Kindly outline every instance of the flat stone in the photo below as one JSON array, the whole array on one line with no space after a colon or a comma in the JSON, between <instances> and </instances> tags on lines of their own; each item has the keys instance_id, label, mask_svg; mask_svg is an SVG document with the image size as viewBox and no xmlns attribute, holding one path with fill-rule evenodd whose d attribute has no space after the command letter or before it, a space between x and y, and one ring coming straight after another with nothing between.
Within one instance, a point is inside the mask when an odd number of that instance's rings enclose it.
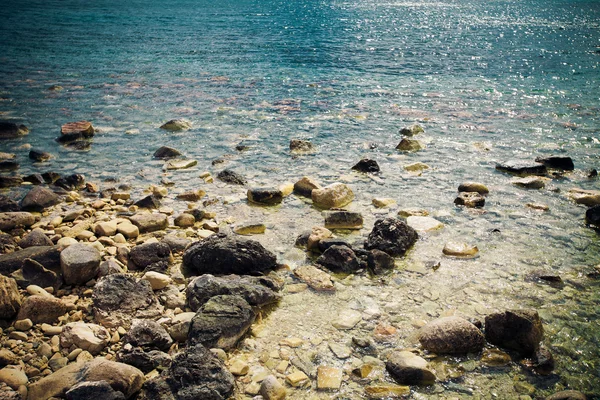
<instances>
[{"instance_id":1,"label":"flat stone","mask_svg":"<svg viewBox=\"0 0 600 400\"><path fill-rule=\"evenodd\" d=\"M569 190L568 195L575 203L585 205L589 207L600 205L600 190L587 190L575 188Z\"/></svg>"},{"instance_id":2,"label":"flat stone","mask_svg":"<svg viewBox=\"0 0 600 400\"><path fill-rule=\"evenodd\" d=\"M363 226L363 218L361 214L356 212L344 211L324 211L324 224L327 229L361 229Z\"/></svg>"},{"instance_id":3,"label":"flat stone","mask_svg":"<svg viewBox=\"0 0 600 400\"><path fill-rule=\"evenodd\" d=\"M30 319L34 324L45 323L51 324L57 321L60 316L64 315L67 311L67 307L65 303L59 299L51 296L46 296L34 295L25 298L17 315L17 320Z\"/></svg>"},{"instance_id":4,"label":"flat stone","mask_svg":"<svg viewBox=\"0 0 600 400\"><path fill-rule=\"evenodd\" d=\"M445 244L443 250L443 254L448 256L461 257L471 257L475 256L478 252L477 246L473 246L466 243L460 242L449 242Z\"/></svg>"},{"instance_id":5,"label":"flat stone","mask_svg":"<svg viewBox=\"0 0 600 400\"><path fill-rule=\"evenodd\" d=\"M536 162L544 164L546 167L550 168L563 170L570 171L574 170L574 165L573 161L571 157L563 156L550 156L546 157L537 157L535 160Z\"/></svg>"},{"instance_id":6,"label":"flat stone","mask_svg":"<svg viewBox=\"0 0 600 400\"><path fill-rule=\"evenodd\" d=\"M319 366L317 369L317 390L339 390L342 381L343 373L342 369L333 367Z\"/></svg>"},{"instance_id":7,"label":"flat stone","mask_svg":"<svg viewBox=\"0 0 600 400\"><path fill-rule=\"evenodd\" d=\"M309 378L304 372L300 371L296 371L286 376L286 382L290 384L291 386L295 387L299 387L303 385L307 382Z\"/></svg>"},{"instance_id":8,"label":"flat stone","mask_svg":"<svg viewBox=\"0 0 600 400\"><path fill-rule=\"evenodd\" d=\"M75 347L90 352L93 356L103 351L108 344L110 339L110 336L107 330L103 326L81 322L72 322L64 326L60 335L60 342L62 347L66 348Z\"/></svg>"},{"instance_id":9,"label":"flat stone","mask_svg":"<svg viewBox=\"0 0 600 400\"><path fill-rule=\"evenodd\" d=\"M174 170L187 169L195 166L198 164L197 160L189 159L185 159L187 160L170 160L165 164L164 169L167 170Z\"/></svg>"},{"instance_id":10,"label":"flat stone","mask_svg":"<svg viewBox=\"0 0 600 400\"><path fill-rule=\"evenodd\" d=\"M346 359L350 357L352 353L352 349L348 347L334 342L330 342L328 345L330 349L338 359Z\"/></svg>"},{"instance_id":11,"label":"flat stone","mask_svg":"<svg viewBox=\"0 0 600 400\"><path fill-rule=\"evenodd\" d=\"M187 191L183 193L177 195L176 198L179 200L191 202L196 202L202 199L206 194L206 192L202 190L193 190L191 191Z\"/></svg>"},{"instance_id":12,"label":"flat stone","mask_svg":"<svg viewBox=\"0 0 600 400\"><path fill-rule=\"evenodd\" d=\"M133 239L138 237L140 232L139 228L135 225L130 222L125 222L117 225L117 232L122 235L126 238L129 239Z\"/></svg>"},{"instance_id":13,"label":"flat stone","mask_svg":"<svg viewBox=\"0 0 600 400\"><path fill-rule=\"evenodd\" d=\"M362 314L355 310L348 309L340 312L337 318L332 321L332 325L337 329L342 330L348 330L354 328L362 319Z\"/></svg>"},{"instance_id":14,"label":"flat stone","mask_svg":"<svg viewBox=\"0 0 600 400\"><path fill-rule=\"evenodd\" d=\"M248 223L242 224L235 226L233 230L236 234L243 235L250 235L263 234L266 230L266 226L261 223L254 223L250 222Z\"/></svg>"},{"instance_id":15,"label":"flat stone","mask_svg":"<svg viewBox=\"0 0 600 400\"><path fill-rule=\"evenodd\" d=\"M547 173L547 169L545 165L541 163L522 160L510 160L505 162L496 164L496 169L500 171L516 175L526 176L527 175L544 175Z\"/></svg>"},{"instance_id":16,"label":"flat stone","mask_svg":"<svg viewBox=\"0 0 600 400\"><path fill-rule=\"evenodd\" d=\"M304 265L306 266L301 266L294 269L294 274L302 281L309 285L313 289L319 291L335 291L335 286L330 275L323 271L311 265Z\"/></svg>"},{"instance_id":17,"label":"flat stone","mask_svg":"<svg viewBox=\"0 0 600 400\"><path fill-rule=\"evenodd\" d=\"M409 216L406 223L418 232L428 232L441 229L444 227L444 224L437 220L433 218L425 216Z\"/></svg>"},{"instance_id":18,"label":"flat stone","mask_svg":"<svg viewBox=\"0 0 600 400\"><path fill-rule=\"evenodd\" d=\"M425 170L430 169L430 166L424 163L420 162L419 162L408 164L402 167L406 170L406 171L415 173L419 173Z\"/></svg>"},{"instance_id":19,"label":"flat stone","mask_svg":"<svg viewBox=\"0 0 600 400\"><path fill-rule=\"evenodd\" d=\"M429 213L427 210L413 207L409 207L411 208L404 208L399 210L398 212L398 216L403 218L407 218L413 216L422 216L424 217L429 215Z\"/></svg>"},{"instance_id":20,"label":"flat stone","mask_svg":"<svg viewBox=\"0 0 600 400\"><path fill-rule=\"evenodd\" d=\"M61 135L65 136L68 135L75 135L83 137L88 138L93 136L95 131L92 125L89 121L78 121L76 122L72 122L62 125L61 130Z\"/></svg>"},{"instance_id":21,"label":"flat stone","mask_svg":"<svg viewBox=\"0 0 600 400\"><path fill-rule=\"evenodd\" d=\"M516 186L529 189L540 189L544 188L547 180L547 178L537 177L525 177L521 178L514 179L510 182Z\"/></svg>"},{"instance_id":22,"label":"flat stone","mask_svg":"<svg viewBox=\"0 0 600 400\"><path fill-rule=\"evenodd\" d=\"M372 385L365 387L365 394L367 395L368 399L377 400L401 399L410 394L410 386L403 386L387 384L380 384L378 385Z\"/></svg>"},{"instance_id":23,"label":"flat stone","mask_svg":"<svg viewBox=\"0 0 600 400\"><path fill-rule=\"evenodd\" d=\"M68 230L62 233L63 237L75 238L82 234L82 232L87 231L90 227L91 229L91 222L89 221L83 221L78 223L72 227Z\"/></svg>"}]
</instances>

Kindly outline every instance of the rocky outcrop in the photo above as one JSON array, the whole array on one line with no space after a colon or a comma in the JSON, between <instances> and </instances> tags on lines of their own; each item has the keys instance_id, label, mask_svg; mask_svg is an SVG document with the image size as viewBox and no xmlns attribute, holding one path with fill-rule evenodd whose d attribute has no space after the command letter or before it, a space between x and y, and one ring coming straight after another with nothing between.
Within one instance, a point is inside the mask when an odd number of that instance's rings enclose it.
<instances>
[{"instance_id":1,"label":"rocky outcrop","mask_svg":"<svg viewBox=\"0 0 600 400\"><path fill-rule=\"evenodd\" d=\"M385 252L392 256L397 256L402 255L417 241L418 237L417 232L403 221L392 218L384 218L376 221L373 228L366 241L365 246L367 250L377 249Z\"/></svg>"},{"instance_id":2,"label":"rocky outcrop","mask_svg":"<svg viewBox=\"0 0 600 400\"><path fill-rule=\"evenodd\" d=\"M142 392L138 398L140 400L165 400L180 399L227 400L234 392L234 378L214 354L200 344L188 347L175 356L170 367L162 372L160 376L146 383Z\"/></svg>"},{"instance_id":3,"label":"rocky outcrop","mask_svg":"<svg viewBox=\"0 0 600 400\"><path fill-rule=\"evenodd\" d=\"M386 369L394 378L398 383L408 385L427 385L435 383L436 378L435 374L430 369L427 361L421 357L414 354L408 351L394 351L389 357L386 363Z\"/></svg>"},{"instance_id":4,"label":"rocky outcrop","mask_svg":"<svg viewBox=\"0 0 600 400\"><path fill-rule=\"evenodd\" d=\"M140 390L144 381L144 376L142 372L136 368L125 364L107 360L102 358L97 358L91 361L80 363L73 363L68 365L30 385L28 395L28 400L44 400L54 397L63 397L68 390L83 382L107 382L114 391L122 393L125 399L129 399Z\"/></svg>"},{"instance_id":5,"label":"rocky outcrop","mask_svg":"<svg viewBox=\"0 0 600 400\"><path fill-rule=\"evenodd\" d=\"M279 283L268 277L261 277L230 275L217 277L209 274L205 274L191 280L187 287L186 293L187 303L191 310L196 311L202 306L211 298L218 295L235 295L243 297L251 306L263 306L277 301L282 297L279 293L281 287Z\"/></svg>"},{"instance_id":6,"label":"rocky outcrop","mask_svg":"<svg viewBox=\"0 0 600 400\"><path fill-rule=\"evenodd\" d=\"M485 319L485 337L491 344L510 349L515 350L525 357L531 356L539 348L544 332L541 320L536 310L510 310L504 312L488 315Z\"/></svg>"},{"instance_id":7,"label":"rocky outcrop","mask_svg":"<svg viewBox=\"0 0 600 400\"><path fill-rule=\"evenodd\" d=\"M0 320L10 320L18 313L21 305L21 298L16 281L14 279L1 275L0 276Z\"/></svg>"},{"instance_id":8,"label":"rocky outcrop","mask_svg":"<svg viewBox=\"0 0 600 400\"><path fill-rule=\"evenodd\" d=\"M194 243L184 252L182 266L187 270L196 274L235 274L246 275L268 271L276 268L277 264L275 255L266 249L258 242L251 240L240 239L222 234L216 234L205 239Z\"/></svg>"},{"instance_id":9,"label":"rocky outcrop","mask_svg":"<svg viewBox=\"0 0 600 400\"><path fill-rule=\"evenodd\" d=\"M38 186L30 190L21 201L21 206L22 210L29 211L42 211L46 208L50 207L59 203L60 199L58 195L46 188Z\"/></svg>"},{"instance_id":10,"label":"rocky outcrop","mask_svg":"<svg viewBox=\"0 0 600 400\"><path fill-rule=\"evenodd\" d=\"M62 251L60 256L61 262L61 269L65 283L68 285L82 285L89 281L97 276L101 260L101 253L94 247L81 243L77 243L68 247Z\"/></svg>"},{"instance_id":11,"label":"rocky outcrop","mask_svg":"<svg viewBox=\"0 0 600 400\"><path fill-rule=\"evenodd\" d=\"M163 309L153 291L148 281L136 278L128 274L113 274L100 278L94 288L92 297L94 313L96 320L105 327L116 327L121 326L128 328L131 324L132 318L150 318L157 317L162 314Z\"/></svg>"},{"instance_id":12,"label":"rocky outcrop","mask_svg":"<svg viewBox=\"0 0 600 400\"><path fill-rule=\"evenodd\" d=\"M354 198L354 194L348 186L342 183L334 183L330 185L319 189L313 189L311 193L311 197L314 205L322 209L327 209L343 207L351 202Z\"/></svg>"},{"instance_id":13,"label":"rocky outcrop","mask_svg":"<svg viewBox=\"0 0 600 400\"><path fill-rule=\"evenodd\" d=\"M439 354L463 354L480 351L484 347L485 339L483 333L474 325L465 319L454 316L440 318L430 322L422 328L419 336L419 340L424 349Z\"/></svg>"},{"instance_id":14,"label":"rocky outcrop","mask_svg":"<svg viewBox=\"0 0 600 400\"><path fill-rule=\"evenodd\" d=\"M227 350L233 347L246 332L250 327L256 315L251 306L241 296L229 295L219 295L212 298L199 309L191 322L188 337L188 342L192 345L201 344L209 348L221 348Z\"/></svg>"}]
</instances>

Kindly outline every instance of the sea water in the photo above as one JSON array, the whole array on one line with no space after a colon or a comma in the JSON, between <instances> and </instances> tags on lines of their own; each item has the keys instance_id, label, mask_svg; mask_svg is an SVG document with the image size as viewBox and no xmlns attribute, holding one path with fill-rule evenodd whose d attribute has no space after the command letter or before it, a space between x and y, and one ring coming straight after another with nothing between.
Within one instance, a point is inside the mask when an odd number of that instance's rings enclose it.
<instances>
[{"instance_id":1,"label":"sea water","mask_svg":"<svg viewBox=\"0 0 600 400\"><path fill-rule=\"evenodd\" d=\"M380 211L370 205L374 197L394 197L399 207L421 207L446 225L441 231L426 233L393 273L380 280L364 276L342 277L338 294L327 296L310 291L286 296L280 307L265 318L253 344L257 354L289 336L322 338L321 362L341 367L348 364L329 353L326 342L348 340L328 323L343 310L352 308L374 316L355 329L368 336L379 317L401 331L391 348L414 346L415 321L432 319L455 309L476 319L506 308L536 308L544 318L545 342L557 360L556 373L547 378L530 375L517 366L497 371L478 367L453 384L413 390L415 398L466 396L469 391L483 398L513 398L515 381L530 382L541 395L567 387L600 396L598 301L598 283L585 275L600 261L599 234L584 225L585 206L575 204L565 195L570 188L600 189L598 179L588 178L588 170L600 167L600 2L575 0L489 1L256 0L34 1L1 1L0 21L0 119L27 124L31 132L23 138L2 142L0 150L17 153L21 175L40 172L80 173L103 188L125 183L138 198L144 189L165 179L172 181L171 194L199 188L206 190L225 232L229 222L261 221L267 224L267 233L255 237L293 268L308 261L292 247L297 234L323 222L321 213L300 197L291 196L275 209L247 205L244 190L219 183L207 184L198 175L230 168L246 176L252 186L274 186L310 175L324 184L340 181L349 184L357 195L349 209L364 213L365 229L341 236L359 243L377 218L396 215L397 208ZM543 190L525 190L510 184L512 177L495 170L496 163L511 159L531 160L546 155L572 156L577 170L548 182ZM88 152L66 149L56 142L62 123L89 119L98 131ZM458 208L453 203L457 186L464 181L481 181L492 190L481 212ZM199 163L194 169L164 172L163 162L151 159L154 151L163 144L174 147ZM401 138L398 129L417 122L424 127L425 150L407 154L394 150ZM440 252L446 242L456 239L478 245L480 257L470 260L445 259ZM526 275L537 269L553 270L567 283L560 289L525 280ZM318 147L313 155L291 157L288 146L292 138L308 139ZM361 158L376 159L382 173L370 177L349 170ZM172 118L189 119L193 129L173 134L158 127ZM31 163L25 143L55 155L48 163ZM362 387L355 383L344 385L341 398L362 398ZM418 161L431 167L420 174L410 174L402 167ZM549 205L547 213L529 209L526 202ZM316 391L300 391L293 398L316 398ZM168 205L180 211L187 205L173 200ZM5 193L17 197L25 190L17 188ZM471 360L452 360L459 366Z\"/></svg>"}]
</instances>

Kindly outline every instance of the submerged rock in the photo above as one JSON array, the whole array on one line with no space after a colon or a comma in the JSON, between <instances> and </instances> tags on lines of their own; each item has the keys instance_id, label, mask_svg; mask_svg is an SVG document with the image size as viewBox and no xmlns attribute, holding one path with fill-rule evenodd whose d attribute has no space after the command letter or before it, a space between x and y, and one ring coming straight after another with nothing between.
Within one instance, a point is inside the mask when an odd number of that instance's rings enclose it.
<instances>
[{"instance_id":1,"label":"submerged rock","mask_svg":"<svg viewBox=\"0 0 600 400\"><path fill-rule=\"evenodd\" d=\"M421 150L425 148L425 146L421 141L414 139L403 138L400 142L396 147L397 150L399 150L407 152L415 152Z\"/></svg>"},{"instance_id":2,"label":"submerged rock","mask_svg":"<svg viewBox=\"0 0 600 400\"><path fill-rule=\"evenodd\" d=\"M428 232L441 229L444 227L444 224L437 220L431 217L425 216L408 216L406 222L407 224L418 232Z\"/></svg>"},{"instance_id":3,"label":"submerged rock","mask_svg":"<svg viewBox=\"0 0 600 400\"><path fill-rule=\"evenodd\" d=\"M382 274L384 271L393 269L395 267L395 263L393 257L383 251L377 249L373 249L368 252L367 261L369 269L376 275Z\"/></svg>"},{"instance_id":4,"label":"submerged rock","mask_svg":"<svg viewBox=\"0 0 600 400\"><path fill-rule=\"evenodd\" d=\"M66 190L79 190L84 188L86 184L84 176L80 174L71 174L66 176L60 177L54 182L56 186L60 187Z\"/></svg>"},{"instance_id":5,"label":"submerged rock","mask_svg":"<svg viewBox=\"0 0 600 400\"><path fill-rule=\"evenodd\" d=\"M23 183L23 178L16 176L0 176L0 188L7 188L12 187L19 186ZM3 210L6 211L17 211L15 210Z\"/></svg>"},{"instance_id":6,"label":"submerged rock","mask_svg":"<svg viewBox=\"0 0 600 400\"><path fill-rule=\"evenodd\" d=\"M182 155L182 153L175 149L170 147L164 146L162 146L154 152L153 157L159 159L166 159L175 158Z\"/></svg>"},{"instance_id":7,"label":"submerged rock","mask_svg":"<svg viewBox=\"0 0 600 400\"><path fill-rule=\"evenodd\" d=\"M600 205L600 190L587 190L575 188L569 190L568 195L575 203L585 205L589 207Z\"/></svg>"},{"instance_id":8,"label":"submerged rock","mask_svg":"<svg viewBox=\"0 0 600 400\"><path fill-rule=\"evenodd\" d=\"M217 178L222 181L226 183L238 185L245 185L247 184L247 180L240 174L231 170L227 169L224 170L218 173Z\"/></svg>"},{"instance_id":9,"label":"submerged rock","mask_svg":"<svg viewBox=\"0 0 600 400\"><path fill-rule=\"evenodd\" d=\"M312 153L316 151L316 147L309 141L307 140L295 139L291 139L289 147L292 154L301 154Z\"/></svg>"},{"instance_id":10,"label":"submerged rock","mask_svg":"<svg viewBox=\"0 0 600 400\"><path fill-rule=\"evenodd\" d=\"M25 135L29 133L29 129L23 124L17 125L16 123L8 122L0 122L0 139L11 139L20 137Z\"/></svg>"},{"instance_id":11,"label":"submerged rock","mask_svg":"<svg viewBox=\"0 0 600 400\"><path fill-rule=\"evenodd\" d=\"M377 249L385 252L392 256L397 256L402 255L417 241L418 237L417 232L403 221L392 218L384 218L376 221L374 226L366 241L365 246L367 250Z\"/></svg>"},{"instance_id":12,"label":"submerged rock","mask_svg":"<svg viewBox=\"0 0 600 400\"><path fill-rule=\"evenodd\" d=\"M173 132L180 131L189 130L192 126L190 122L182 119L174 119L167 122L160 126L161 129Z\"/></svg>"},{"instance_id":13,"label":"submerged rock","mask_svg":"<svg viewBox=\"0 0 600 400\"><path fill-rule=\"evenodd\" d=\"M595 206L591 207L586 211L585 218L586 224L596 226L594 227L600 228L600 205Z\"/></svg>"},{"instance_id":14,"label":"submerged rock","mask_svg":"<svg viewBox=\"0 0 600 400\"><path fill-rule=\"evenodd\" d=\"M461 184L460 184L458 188L459 193L460 192L476 192L482 195L485 195L489 193L489 189L484 184L476 182L465 182Z\"/></svg>"},{"instance_id":15,"label":"submerged rock","mask_svg":"<svg viewBox=\"0 0 600 400\"><path fill-rule=\"evenodd\" d=\"M312 190L311 195L314 206L324 209L338 208L349 204L354 198L354 194L351 189L347 185L340 183L334 183L330 185L319 189Z\"/></svg>"},{"instance_id":16,"label":"submerged rock","mask_svg":"<svg viewBox=\"0 0 600 400\"><path fill-rule=\"evenodd\" d=\"M566 391L562 391L558 392L546 397L545 400L588 400L587 396L583 393L578 391L572 390L564 390Z\"/></svg>"},{"instance_id":17,"label":"submerged rock","mask_svg":"<svg viewBox=\"0 0 600 400\"><path fill-rule=\"evenodd\" d=\"M327 211L323 213L324 215L324 223L326 228L331 229L361 229L363 226L363 218L361 214L356 212L344 211Z\"/></svg>"},{"instance_id":18,"label":"submerged rock","mask_svg":"<svg viewBox=\"0 0 600 400\"><path fill-rule=\"evenodd\" d=\"M461 205L466 207L473 208L483 207L485 204L485 199L482 195L477 192L460 192L454 201L454 204Z\"/></svg>"},{"instance_id":19,"label":"submerged rock","mask_svg":"<svg viewBox=\"0 0 600 400\"><path fill-rule=\"evenodd\" d=\"M48 161L51 157L52 159L52 154L40 150L32 149L29 153L29 158L35 161L40 162Z\"/></svg>"},{"instance_id":20,"label":"submerged rock","mask_svg":"<svg viewBox=\"0 0 600 400\"><path fill-rule=\"evenodd\" d=\"M366 159L361 159L358 163L353 166L352 169L360 172L369 173L376 173L380 172L380 168L378 164L375 160L368 159L364 158Z\"/></svg>"},{"instance_id":21,"label":"submerged rock","mask_svg":"<svg viewBox=\"0 0 600 400\"><path fill-rule=\"evenodd\" d=\"M536 162L544 164L548 168L558 169L570 171L574 170L574 165L573 161L571 157L561 156L550 156L548 157L537 157L535 160Z\"/></svg>"},{"instance_id":22,"label":"submerged rock","mask_svg":"<svg viewBox=\"0 0 600 400\"><path fill-rule=\"evenodd\" d=\"M456 242L452 241L445 244L445 245L442 251L444 255L456 257L471 257L475 256L478 252L477 246L473 246L466 243L460 242Z\"/></svg>"},{"instance_id":23,"label":"submerged rock","mask_svg":"<svg viewBox=\"0 0 600 400\"><path fill-rule=\"evenodd\" d=\"M264 188L254 188L247 191L247 197L250 202L260 204L269 205L273 205L280 204L283 200L283 194L280 189Z\"/></svg>"},{"instance_id":24,"label":"submerged rock","mask_svg":"<svg viewBox=\"0 0 600 400\"><path fill-rule=\"evenodd\" d=\"M361 268L361 266L357 257L353 250L346 246L333 245L326 250L316 261L316 263L331 271L335 272L352 273Z\"/></svg>"},{"instance_id":25,"label":"submerged rock","mask_svg":"<svg viewBox=\"0 0 600 400\"><path fill-rule=\"evenodd\" d=\"M511 183L516 186L529 189L540 189L544 188L547 179L539 177L525 177L512 180Z\"/></svg>"},{"instance_id":26,"label":"submerged rock","mask_svg":"<svg viewBox=\"0 0 600 400\"><path fill-rule=\"evenodd\" d=\"M404 135L405 136L413 136L424 132L424 131L423 127L417 124L416 124L400 129L400 134Z\"/></svg>"},{"instance_id":27,"label":"submerged rock","mask_svg":"<svg viewBox=\"0 0 600 400\"><path fill-rule=\"evenodd\" d=\"M219 295L211 298L200 308L192 320L190 326L188 337L188 342L192 345L201 344L209 348L221 348L225 350L232 348L250 327L256 315L252 308L243 297L234 295Z\"/></svg>"},{"instance_id":28,"label":"submerged rock","mask_svg":"<svg viewBox=\"0 0 600 400\"><path fill-rule=\"evenodd\" d=\"M515 350L523 356L527 357L533 355L540 345L544 332L541 320L536 310L514 310L492 314L485 317L485 337L491 344Z\"/></svg>"},{"instance_id":29,"label":"submerged rock","mask_svg":"<svg viewBox=\"0 0 600 400\"><path fill-rule=\"evenodd\" d=\"M218 295L237 295L242 297L252 306L263 306L277 301L282 297L278 292L281 290L280 285L271 278L263 277L229 275L217 277L209 274L205 274L191 280L187 287L186 293L187 303L191 310L196 311L211 298Z\"/></svg>"},{"instance_id":30,"label":"submerged rock","mask_svg":"<svg viewBox=\"0 0 600 400\"><path fill-rule=\"evenodd\" d=\"M312 265L304 265L306 266L301 266L294 269L294 275L299 279L315 290L320 291L335 291L335 286L330 275L325 272L320 270Z\"/></svg>"},{"instance_id":31,"label":"submerged rock","mask_svg":"<svg viewBox=\"0 0 600 400\"><path fill-rule=\"evenodd\" d=\"M483 333L474 325L465 319L455 316L447 317L439 318L429 323L422 328L419 336L419 340L424 349L439 354L463 354L480 351L486 342Z\"/></svg>"},{"instance_id":32,"label":"submerged rock","mask_svg":"<svg viewBox=\"0 0 600 400\"><path fill-rule=\"evenodd\" d=\"M433 384L436 380L435 374L430 370L428 362L423 358L408 351L395 351L390 355L388 360L386 363L386 369L398 383L409 385L428 385Z\"/></svg>"},{"instance_id":33,"label":"submerged rock","mask_svg":"<svg viewBox=\"0 0 600 400\"><path fill-rule=\"evenodd\" d=\"M1 161L0 162L0 171L10 171L19 169L19 163L13 160L3 160Z\"/></svg>"},{"instance_id":34,"label":"submerged rock","mask_svg":"<svg viewBox=\"0 0 600 400\"><path fill-rule=\"evenodd\" d=\"M194 243L188 247L183 256L183 267L192 272L198 274L240 274L244 275L268 271L277 267L276 256L266 249L258 242L251 240L241 239L221 234L215 234L203 240Z\"/></svg>"},{"instance_id":35,"label":"submerged rock","mask_svg":"<svg viewBox=\"0 0 600 400\"><path fill-rule=\"evenodd\" d=\"M505 162L496 164L496 169L500 171L512 174L519 175L544 175L547 173L547 169L545 165L541 163L537 162L526 161L520 160L510 160Z\"/></svg>"},{"instance_id":36,"label":"submerged rock","mask_svg":"<svg viewBox=\"0 0 600 400\"><path fill-rule=\"evenodd\" d=\"M198 164L197 160L190 159L186 159L184 160L170 160L165 163L164 168L166 170L177 170L190 168L195 166Z\"/></svg>"}]
</instances>

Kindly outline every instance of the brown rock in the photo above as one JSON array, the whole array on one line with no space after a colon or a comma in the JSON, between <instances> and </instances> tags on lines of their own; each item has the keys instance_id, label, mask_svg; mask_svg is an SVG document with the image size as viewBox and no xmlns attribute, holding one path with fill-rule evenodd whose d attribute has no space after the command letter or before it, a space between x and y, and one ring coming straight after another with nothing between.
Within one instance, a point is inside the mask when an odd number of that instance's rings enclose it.
<instances>
[{"instance_id":1,"label":"brown rock","mask_svg":"<svg viewBox=\"0 0 600 400\"><path fill-rule=\"evenodd\" d=\"M421 329L419 340L422 346L427 350L435 353L444 354L462 354L479 351L483 348L485 341L484 336L480 330L467 320L454 316L437 319L429 323Z\"/></svg>"},{"instance_id":2,"label":"brown rock","mask_svg":"<svg viewBox=\"0 0 600 400\"><path fill-rule=\"evenodd\" d=\"M485 338L492 344L518 351L522 355L526 357L533 355L538 348L543 337L544 332L541 320L536 310L509 310L504 312L488 315L485 319Z\"/></svg>"},{"instance_id":3,"label":"brown rock","mask_svg":"<svg viewBox=\"0 0 600 400\"><path fill-rule=\"evenodd\" d=\"M25 299L21 306L17 319L30 319L34 324L43 323L52 324L61 316L67 312L67 306L59 299L51 296L33 295Z\"/></svg>"},{"instance_id":4,"label":"brown rock","mask_svg":"<svg viewBox=\"0 0 600 400\"><path fill-rule=\"evenodd\" d=\"M0 320L8 320L13 318L17 313L21 305L21 298L16 281L14 279L1 275L0 276Z\"/></svg>"}]
</instances>

